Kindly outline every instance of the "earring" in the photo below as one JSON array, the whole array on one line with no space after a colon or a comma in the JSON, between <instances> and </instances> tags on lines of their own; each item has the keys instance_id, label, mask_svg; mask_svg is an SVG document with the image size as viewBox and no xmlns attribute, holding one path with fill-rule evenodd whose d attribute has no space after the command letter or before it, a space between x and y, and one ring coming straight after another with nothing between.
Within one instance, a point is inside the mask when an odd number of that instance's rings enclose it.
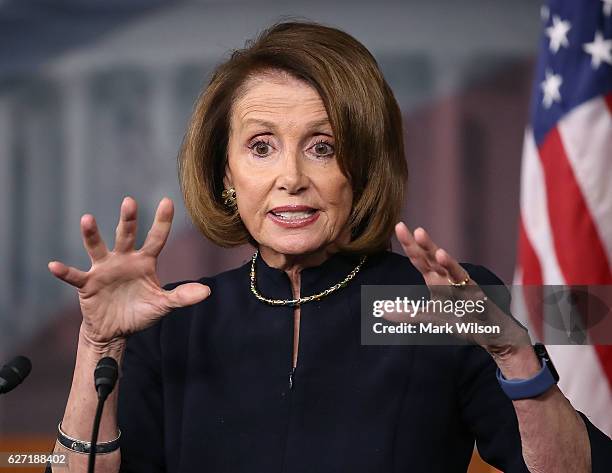
<instances>
[{"instance_id":1,"label":"earring","mask_svg":"<svg viewBox=\"0 0 612 473\"><path fill-rule=\"evenodd\" d=\"M235 188L231 187L228 189L223 189L221 196L223 200L224 205L231 209L233 212L237 211L236 194Z\"/></svg>"}]
</instances>

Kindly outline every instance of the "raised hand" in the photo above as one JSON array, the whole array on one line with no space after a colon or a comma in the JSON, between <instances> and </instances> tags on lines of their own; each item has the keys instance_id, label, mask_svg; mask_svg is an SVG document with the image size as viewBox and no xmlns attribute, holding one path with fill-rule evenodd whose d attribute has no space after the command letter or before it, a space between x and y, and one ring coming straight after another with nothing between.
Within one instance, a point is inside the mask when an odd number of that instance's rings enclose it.
<instances>
[{"instance_id":1,"label":"raised hand","mask_svg":"<svg viewBox=\"0 0 612 473\"><path fill-rule=\"evenodd\" d=\"M453 314L435 312L422 313L412 317L394 314L387 318L394 321L416 323L423 321L442 325L449 321L467 324L473 323L474 332L462 333L452 333L463 339L481 346L494 355L500 353L512 346L531 344L526 331L511 317L506 314L492 301L484 293L459 263L443 249L437 246L423 228L417 228L413 234L402 221L395 226L396 235L405 253L422 275L429 290L431 299L442 302L449 301L481 301L484 311L475 310L470 313L464 313L459 317ZM486 331L483 327L499 327L499 333Z\"/></svg>"},{"instance_id":2,"label":"raised hand","mask_svg":"<svg viewBox=\"0 0 612 473\"><path fill-rule=\"evenodd\" d=\"M114 249L110 252L100 234L94 216L87 214L83 216L80 223L83 242L91 260L91 268L85 272L57 261L50 262L47 266L54 276L77 288L83 319L81 333L92 342L100 344L108 343L149 327L174 308L191 305L199 302L210 296L210 287L197 283L187 283L167 292L160 285L157 275L157 259L168 238L174 213L173 204L169 198L162 199L158 206L154 221L140 250L134 248L137 226L137 205L134 199L127 197L122 202Z\"/></svg>"}]
</instances>

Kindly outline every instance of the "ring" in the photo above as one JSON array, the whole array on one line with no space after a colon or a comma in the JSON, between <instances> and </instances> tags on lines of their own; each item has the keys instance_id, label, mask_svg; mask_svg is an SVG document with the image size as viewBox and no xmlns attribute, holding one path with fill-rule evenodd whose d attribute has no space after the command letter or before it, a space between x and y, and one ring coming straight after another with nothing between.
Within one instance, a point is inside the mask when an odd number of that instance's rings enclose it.
<instances>
[{"instance_id":1,"label":"ring","mask_svg":"<svg viewBox=\"0 0 612 473\"><path fill-rule=\"evenodd\" d=\"M447 277L447 279L451 286L458 288L462 288L465 287L470 280L470 278L468 274L466 272L466 276L465 279L459 282L456 282Z\"/></svg>"}]
</instances>

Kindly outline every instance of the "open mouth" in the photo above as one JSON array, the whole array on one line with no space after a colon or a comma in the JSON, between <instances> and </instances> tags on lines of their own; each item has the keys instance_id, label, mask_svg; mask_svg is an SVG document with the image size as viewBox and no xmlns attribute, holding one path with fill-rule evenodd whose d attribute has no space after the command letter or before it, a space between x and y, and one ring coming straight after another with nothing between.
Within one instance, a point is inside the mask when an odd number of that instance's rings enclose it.
<instances>
[{"instance_id":1,"label":"open mouth","mask_svg":"<svg viewBox=\"0 0 612 473\"><path fill-rule=\"evenodd\" d=\"M319 217L320 211L317 209L301 205L297 205L291 206L276 207L268 212L269 218L277 224L286 228L296 228L308 225L316 221Z\"/></svg>"},{"instance_id":2,"label":"open mouth","mask_svg":"<svg viewBox=\"0 0 612 473\"><path fill-rule=\"evenodd\" d=\"M318 211L315 209L308 209L310 210L292 211L270 211L270 213L276 217L280 218L284 220L301 220L306 219L310 217Z\"/></svg>"}]
</instances>

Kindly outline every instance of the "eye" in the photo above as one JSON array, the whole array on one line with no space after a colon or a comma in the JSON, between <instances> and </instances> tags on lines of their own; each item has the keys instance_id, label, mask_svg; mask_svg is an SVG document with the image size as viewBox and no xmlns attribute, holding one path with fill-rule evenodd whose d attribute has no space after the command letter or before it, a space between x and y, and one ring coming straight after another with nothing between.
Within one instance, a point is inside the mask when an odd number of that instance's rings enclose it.
<instances>
[{"instance_id":1,"label":"eye","mask_svg":"<svg viewBox=\"0 0 612 473\"><path fill-rule=\"evenodd\" d=\"M332 144L322 138L321 140L316 142L311 148L314 152L316 156L321 157L328 157L334 155L334 148Z\"/></svg>"},{"instance_id":2,"label":"eye","mask_svg":"<svg viewBox=\"0 0 612 473\"><path fill-rule=\"evenodd\" d=\"M267 157L270 152L271 148L272 148L270 143L264 140L258 140L253 143L249 145L249 149L256 155L254 156L263 157Z\"/></svg>"}]
</instances>

